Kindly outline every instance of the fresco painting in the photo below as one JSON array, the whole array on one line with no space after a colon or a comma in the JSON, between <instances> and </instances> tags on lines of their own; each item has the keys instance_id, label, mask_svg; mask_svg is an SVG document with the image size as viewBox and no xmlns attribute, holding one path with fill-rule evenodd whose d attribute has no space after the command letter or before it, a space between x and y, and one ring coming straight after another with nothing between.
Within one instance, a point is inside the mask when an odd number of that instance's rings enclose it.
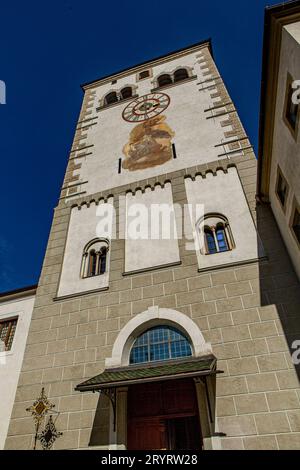
<instances>
[{"instance_id":1,"label":"fresco painting","mask_svg":"<svg viewBox=\"0 0 300 470\"><path fill-rule=\"evenodd\" d=\"M125 158L122 163L123 169L133 171L145 169L161 165L172 159L172 138L176 135L166 122L166 116L160 115L134 126L136 127L130 132L128 143L123 147L123 151Z\"/></svg>"}]
</instances>

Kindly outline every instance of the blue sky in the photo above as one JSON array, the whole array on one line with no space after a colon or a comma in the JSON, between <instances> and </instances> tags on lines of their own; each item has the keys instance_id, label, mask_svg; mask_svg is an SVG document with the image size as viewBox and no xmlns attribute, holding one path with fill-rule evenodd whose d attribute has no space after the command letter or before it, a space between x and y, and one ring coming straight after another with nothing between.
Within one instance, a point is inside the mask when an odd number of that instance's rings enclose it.
<instances>
[{"instance_id":1,"label":"blue sky","mask_svg":"<svg viewBox=\"0 0 300 470\"><path fill-rule=\"evenodd\" d=\"M216 0L212 1L192 0L181 2L177 0L127 1L108 2L91 0L85 2L57 0L44 2L30 1L2 2L0 38L1 49L0 64L0 79L6 82L7 105L0 105L1 207L0 244L0 292L37 283L46 247L54 208L57 203L82 97L80 84L212 37L215 59L252 142L257 150L260 83L264 8L279 2L268 0Z\"/></svg>"}]
</instances>

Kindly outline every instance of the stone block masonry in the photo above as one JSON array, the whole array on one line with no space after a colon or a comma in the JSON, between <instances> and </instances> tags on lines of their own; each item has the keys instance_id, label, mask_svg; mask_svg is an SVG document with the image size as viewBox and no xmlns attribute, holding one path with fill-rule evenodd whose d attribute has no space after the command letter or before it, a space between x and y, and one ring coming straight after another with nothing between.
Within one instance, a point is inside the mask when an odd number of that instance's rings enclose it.
<instances>
[{"instance_id":1,"label":"stone block masonry","mask_svg":"<svg viewBox=\"0 0 300 470\"><path fill-rule=\"evenodd\" d=\"M71 204L61 203L56 209L38 289L35 306L5 449L29 449L33 447L34 427L31 417L24 411L37 397L42 387L61 415L56 422L58 430L64 433L55 445L54 449L72 449L85 448L92 444L105 448L108 444L109 409L107 400L100 400L97 394L81 394L73 389L77 384L103 371L106 358L111 356L113 344L120 330L135 316L155 305L175 309L193 319L199 327L206 341L211 343L213 351L218 360L218 369L225 371L217 380L216 420L218 431L224 435L221 441L222 449L275 449L300 448L300 395L299 382L290 354L291 323L295 322L300 307L299 284L268 207L259 207L253 211L258 231L267 252L269 260L215 270L204 274L199 273L196 255L191 261L184 252L184 243L179 247L183 265L123 277L119 259L111 259L109 291L63 300L54 300L61 270ZM255 178L256 159L248 153L244 158L230 159L236 166L247 195L248 177ZM195 167L174 175L176 194L181 194L181 201L185 202L184 175L203 170ZM127 191L127 186L111 190L110 194L121 194ZM119 241L113 241L111 250L118 249L123 256ZM255 207L255 200L248 194L249 206ZM173 188L173 180L172 174L161 177L170 180ZM206 164L205 170L214 169L214 164ZM94 201L104 195L100 193L91 197ZM75 203L90 202L80 198ZM137 185L147 185L146 181ZM284 282L285 288L279 288Z\"/></svg>"}]
</instances>

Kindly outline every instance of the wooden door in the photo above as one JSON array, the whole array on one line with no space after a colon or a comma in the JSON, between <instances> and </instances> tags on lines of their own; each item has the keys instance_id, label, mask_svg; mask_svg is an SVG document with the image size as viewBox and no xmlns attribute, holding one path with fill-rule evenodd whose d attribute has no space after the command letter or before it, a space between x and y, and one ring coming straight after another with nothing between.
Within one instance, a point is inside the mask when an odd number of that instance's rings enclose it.
<instances>
[{"instance_id":1,"label":"wooden door","mask_svg":"<svg viewBox=\"0 0 300 470\"><path fill-rule=\"evenodd\" d=\"M130 450L167 450L167 435L166 422L157 418L151 418L149 419L134 419L129 421L128 426L127 449Z\"/></svg>"},{"instance_id":2,"label":"wooden door","mask_svg":"<svg viewBox=\"0 0 300 470\"><path fill-rule=\"evenodd\" d=\"M127 437L127 450L176 450L180 449L193 450L200 450L202 441L199 421L197 401L195 386L193 380L178 380L167 382L153 383L129 387L128 396L128 405L127 416L128 420Z\"/></svg>"}]
</instances>

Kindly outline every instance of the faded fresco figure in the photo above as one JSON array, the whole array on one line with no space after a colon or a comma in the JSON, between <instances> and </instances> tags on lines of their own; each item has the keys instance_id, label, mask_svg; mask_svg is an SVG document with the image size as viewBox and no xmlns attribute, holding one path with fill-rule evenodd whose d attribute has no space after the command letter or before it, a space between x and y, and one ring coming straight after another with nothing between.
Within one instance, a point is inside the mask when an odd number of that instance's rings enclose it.
<instances>
[{"instance_id":1,"label":"faded fresco figure","mask_svg":"<svg viewBox=\"0 0 300 470\"><path fill-rule=\"evenodd\" d=\"M171 140L175 134L165 122L166 117L161 115L148 120L138 125L131 131L128 143L124 146L123 151L125 158L122 164L122 167L130 171L134 171L144 169L161 165L172 159L172 144Z\"/></svg>"}]
</instances>

